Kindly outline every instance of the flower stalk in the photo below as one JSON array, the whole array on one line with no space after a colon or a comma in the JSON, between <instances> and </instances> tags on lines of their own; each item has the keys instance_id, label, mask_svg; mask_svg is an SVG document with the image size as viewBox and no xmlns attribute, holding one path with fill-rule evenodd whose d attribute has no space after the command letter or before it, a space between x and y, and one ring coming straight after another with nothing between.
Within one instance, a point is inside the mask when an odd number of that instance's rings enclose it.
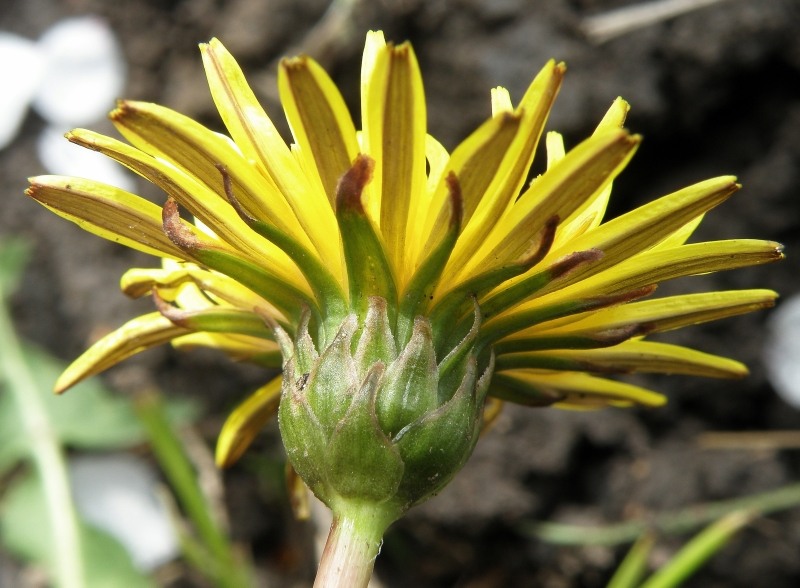
<instances>
[{"instance_id":1,"label":"flower stalk","mask_svg":"<svg viewBox=\"0 0 800 588\"><path fill-rule=\"evenodd\" d=\"M343 501L334 507L334 517L320 562L313 588L365 588L369 584L375 561L379 553L385 531L388 527L400 514L394 509L381 505Z\"/></svg>"}]
</instances>

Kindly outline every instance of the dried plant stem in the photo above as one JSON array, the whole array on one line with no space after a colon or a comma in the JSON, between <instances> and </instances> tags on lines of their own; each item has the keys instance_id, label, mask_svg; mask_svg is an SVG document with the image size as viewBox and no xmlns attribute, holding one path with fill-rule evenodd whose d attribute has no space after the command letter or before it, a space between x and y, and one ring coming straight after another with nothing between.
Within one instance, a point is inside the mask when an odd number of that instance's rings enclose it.
<instances>
[{"instance_id":1,"label":"dried plant stem","mask_svg":"<svg viewBox=\"0 0 800 588\"><path fill-rule=\"evenodd\" d=\"M800 448L800 431L786 430L784 431L752 431L730 432L710 432L700 435L697 440L700 447L704 449L718 449L764 451L773 451Z\"/></svg>"},{"instance_id":2,"label":"dried plant stem","mask_svg":"<svg viewBox=\"0 0 800 588\"><path fill-rule=\"evenodd\" d=\"M619 36L707 6L718 3L724 0L654 0L627 6L594 16L585 19L582 27L586 35L595 43L602 43Z\"/></svg>"},{"instance_id":3,"label":"dried plant stem","mask_svg":"<svg viewBox=\"0 0 800 588\"><path fill-rule=\"evenodd\" d=\"M362 504L357 505L349 504L336 509L313 588L366 588L369 584L375 562L381 547L383 535L386 529L397 517L396 511L380 505Z\"/></svg>"}]
</instances>

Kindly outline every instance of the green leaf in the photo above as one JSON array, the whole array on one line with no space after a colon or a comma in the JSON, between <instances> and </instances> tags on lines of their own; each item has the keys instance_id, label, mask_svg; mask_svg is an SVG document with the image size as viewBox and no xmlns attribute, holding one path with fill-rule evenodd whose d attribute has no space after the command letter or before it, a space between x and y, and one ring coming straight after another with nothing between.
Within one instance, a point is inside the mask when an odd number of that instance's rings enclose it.
<instances>
[{"instance_id":1,"label":"green leaf","mask_svg":"<svg viewBox=\"0 0 800 588\"><path fill-rule=\"evenodd\" d=\"M24 267L30 255L30 245L22 239L13 238L0 240L0 291L4 292L8 295L14 291L21 276Z\"/></svg>"},{"instance_id":2,"label":"green leaf","mask_svg":"<svg viewBox=\"0 0 800 588\"><path fill-rule=\"evenodd\" d=\"M606 588L637 588L647 570L647 563L651 552L655 544L655 534L651 532L645 532L634 544L618 567Z\"/></svg>"},{"instance_id":3,"label":"green leaf","mask_svg":"<svg viewBox=\"0 0 800 588\"><path fill-rule=\"evenodd\" d=\"M42 486L37 476L31 473L18 480L6 491L0 512L0 539L9 550L23 559L43 565L52 576L55 565L55 554L60 547L54 544ZM80 524L80 533L86 585L95 588L141 588L153 587L154 583L135 569L127 552L114 538L99 530L86 524Z\"/></svg>"},{"instance_id":4,"label":"green leaf","mask_svg":"<svg viewBox=\"0 0 800 588\"><path fill-rule=\"evenodd\" d=\"M25 437L21 434L16 407L12 396L8 394L0 394L0 476L5 475L21 459L27 455L28 448Z\"/></svg>"},{"instance_id":5,"label":"green leaf","mask_svg":"<svg viewBox=\"0 0 800 588\"><path fill-rule=\"evenodd\" d=\"M26 364L36 368L30 370L37 391L40 395L50 425L61 443L75 447L97 449L128 447L144 440L144 432L127 400L115 397L96 379L83 382L67 394L58 397L52 393L53 384L66 366L41 350L26 344L21 350ZM29 445L12 394L2 394L0 398L0 474L4 473L20 459L27 456ZM15 386L14 381L4 383L8 387Z\"/></svg>"},{"instance_id":6,"label":"green leaf","mask_svg":"<svg viewBox=\"0 0 800 588\"><path fill-rule=\"evenodd\" d=\"M643 584L640 588L673 588L679 586L725 546L740 529L752 521L756 513L752 511L743 510L730 513L707 527L693 538L666 565L662 567Z\"/></svg>"}]
</instances>

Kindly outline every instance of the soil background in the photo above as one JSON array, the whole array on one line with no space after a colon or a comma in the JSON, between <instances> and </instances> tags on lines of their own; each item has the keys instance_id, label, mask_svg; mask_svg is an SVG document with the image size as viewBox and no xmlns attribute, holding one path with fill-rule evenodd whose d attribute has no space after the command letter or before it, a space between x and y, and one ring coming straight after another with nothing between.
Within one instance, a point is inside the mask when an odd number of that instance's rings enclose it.
<instances>
[{"instance_id":1,"label":"soil background","mask_svg":"<svg viewBox=\"0 0 800 588\"><path fill-rule=\"evenodd\" d=\"M363 0L341 18L331 18L327 0L1 0L0 29L35 38L61 18L93 13L107 20L118 35L130 70L125 97L162 103L220 129L203 76L197 44L217 35L235 55L275 120L283 122L274 84L275 61L285 54L308 53L328 67L357 116L360 55L367 29L384 29L389 40L412 40L426 80L430 132L452 148L489 114L489 88L503 84L517 100L540 67L551 57L568 62L568 74L549 124L574 145L589 133L617 94L633 104L627 126L645 136L643 146L616 184L609 217L703 178L736 173L745 189L708 216L693 239L764 238L784 242L789 258L779 265L698 277L662 288L661 292L760 287L777 289L785 299L800 290L797 252L800 231L800 4L797 0L731 0L597 44L581 28L588 17L636 3L624 0ZM625 551L621 548L552 546L526 535L524 523L537 519L598 525L649 516L665 510L768 490L799 479L800 452L790 449L701 449L697 435L711 431L798 430L800 414L782 401L767 383L761 357L768 311L682 331L665 339L746 361L753 373L742 381L716 381L674 376L635 379L668 394L666 409L577 413L508 407L451 487L392 527L376 565L377 576L386 587L604 586ZM33 149L43 122L31 113L17 142L0 153L0 236L23 235L35 243L35 256L13 305L21 334L64 359L75 358L94 337L149 309L148 301L130 301L117 291L117 280L128 266L151 266L153 260L84 233L24 197L25 177L43 172ZM223 475L233 536L250 552L266 586L309 586L314 570L310 525L292 521L282 492L263 471L279 468L281 454L275 425L268 427L247 459ZM149 352L110 372L106 379L120 391L152 382L170 394L199 398L206 412L198 428L210 446L227 411L264 376L209 353L178 354L167 348ZM794 510L756 521L686 585L710 587L800 586L800 511ZM654 554L653 564L665 561L682 540L666 537ZM189 574L177 574L169 586L205 586ZM161 197L142 182L141 193Z\"/></svg>"}]
</instances>

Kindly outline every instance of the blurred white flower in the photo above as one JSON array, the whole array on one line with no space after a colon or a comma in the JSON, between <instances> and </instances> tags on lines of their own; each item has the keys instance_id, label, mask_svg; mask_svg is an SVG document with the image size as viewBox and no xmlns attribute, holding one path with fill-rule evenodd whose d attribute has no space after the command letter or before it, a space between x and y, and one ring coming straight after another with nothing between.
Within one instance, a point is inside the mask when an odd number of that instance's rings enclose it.
<instances>
[{"instance_id":1,"label":"blurred white flower","mask_svg":"<svg viewBox=\"0 0 800 588\"><path fill-rule=\"evenodd\" d=\"M118 43L111 29L102 19L92 16L82 16L61 21L46 31L37 42L9 33L0 31L0 150L11 143L17 134L31 105L49 125L42 132L37 143L39 157L48 172L56 174L67 173L112 184L130 190L135 188L132 176L116 163L109 164L107 159L70 144L62 137L65 132L76 126L90 126L105 116L123 91L127 69Z\"/></svg>"},{"instance_id":2,"label":"blurred white flower","mask_svg":"<svg viewBox=\"0 0 800 588\"><path fill-rule=\"evenodd\" d=\"M23 121L30 103L39 87L45 67L43 54L37 45L32 41L10 33L0 31L0 114L0 150L9 144L15 137Z\"/></svg>"},{"instance_id":3,"label":"blurred white flower","mask_svg":"<svg viewBox=\"0 0 800 588\"><path fill-rule=\"evenodd\" d=\"M767 370L767 375L776 392L789 404L795 408L800 409L800 295L795 295L781 303L771 315L768 324L768 335L764 351L764 359Z\"/></svg>"},{"instance_id":4,"label":"blurred white flower","mask_svg":"<svg viewBox=\"0 0 800 588\"><path fill-rule=\"evenodd\" d=\"M38 46L45 59L44 75L33 101L33 106L41 116L51 124L66 128L89 124L104 117L122 92L125 80L126 68L119 46L113 33L104 21L96 17L89 16L70 19L59 22L43 34L39 41Z\"/></svg>"},{"instance_id":5,"label":"blurred white flower","mask_svg":"<svg viewBox=\"0 0 800 588\"><path fill-rule=\"evenodd\" d=\"M129 454L114 454L98 456L84 456L72 459L70 463L70 473L73 493L77 509L84 520L116 538L128 551L135 566L142 571L149 571L174 559L179 553L177 535L168 511L158 492L158 482L155 474L147 463Z\"/></svg>"}]
</instances>

